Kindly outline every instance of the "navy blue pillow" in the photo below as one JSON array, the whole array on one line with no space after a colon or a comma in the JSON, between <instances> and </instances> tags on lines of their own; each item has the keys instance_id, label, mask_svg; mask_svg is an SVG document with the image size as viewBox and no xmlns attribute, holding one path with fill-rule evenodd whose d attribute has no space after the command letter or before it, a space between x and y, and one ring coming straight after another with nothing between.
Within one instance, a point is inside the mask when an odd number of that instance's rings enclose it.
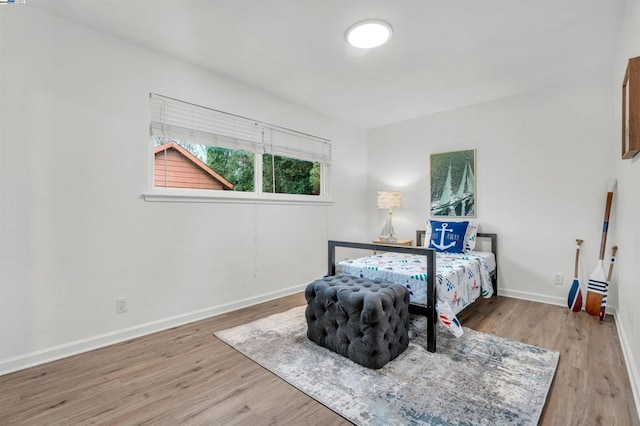
<instances>
[{"instance_id":1,"label":"navy blue pillow","mask_svg":"<svg viewBox=\"0 0 640 426\"><path fill-rule=\"evenodd\" d=\"M459 253L463 253L465 248L464 239L468 225L468 221L445 222L430 220L429 223L431 227L431 236L428 247L439 252Z\"/></svg>"}]
</instances>

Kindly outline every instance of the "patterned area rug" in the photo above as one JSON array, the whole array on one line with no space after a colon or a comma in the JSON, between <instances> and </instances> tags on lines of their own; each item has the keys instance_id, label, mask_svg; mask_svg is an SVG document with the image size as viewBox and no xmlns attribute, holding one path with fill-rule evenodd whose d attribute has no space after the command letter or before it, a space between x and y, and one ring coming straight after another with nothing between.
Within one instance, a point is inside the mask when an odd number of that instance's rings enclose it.
<instances>
[{"instance_id":1,"label":"patterned area rug","mask_svg":"<svg viewBox=\"0 0 640 426\"><path fill-rule=\"evenodd\" d=\"M215 333L217 337L310 396L352 422L361 425L536 425L540 416L557 366L559 353L471 330L465 327L463 337L455 338L439 325L437 339L437 352L433 354L426 351L426 320L415 316L412 321L409 349L377 371L368 369L309 341L306 336L305 306L301 306L248 324Z\"/></svg>"}]
</instances>

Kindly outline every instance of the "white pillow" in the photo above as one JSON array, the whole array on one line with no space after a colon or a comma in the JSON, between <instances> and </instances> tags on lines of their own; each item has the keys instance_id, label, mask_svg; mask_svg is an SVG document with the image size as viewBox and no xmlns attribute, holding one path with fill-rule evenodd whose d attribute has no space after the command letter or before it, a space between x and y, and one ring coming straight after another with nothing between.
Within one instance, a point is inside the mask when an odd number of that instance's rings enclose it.
<instances>
[{"instance_id":1,"label":"white pillow","mask_svg":"<svg viewBox=\"0 0 640 426\"><path fill-rule=\"evenodd\" d=\"M467 228L465 235L465 252L472 251L475 249L476 243L478 225L476 221L469 220ZM426 222L426 231L423 243L423 247L429 247L429 242L431 238L431 229L430 222L428 219ZM448 222L453 222L452 220Z\"/></svg>"}]
</instances>

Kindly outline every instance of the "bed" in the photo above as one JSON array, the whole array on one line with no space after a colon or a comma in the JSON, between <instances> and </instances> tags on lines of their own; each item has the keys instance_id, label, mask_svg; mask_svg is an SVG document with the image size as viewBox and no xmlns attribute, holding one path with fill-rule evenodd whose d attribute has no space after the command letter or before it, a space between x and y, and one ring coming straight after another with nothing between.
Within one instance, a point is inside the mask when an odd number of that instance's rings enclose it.
<instances>
[{"instance_id":1,"label":"bed","mask_svg":"<svg viewBox=\"0 0 640 426\"><path fill-rule=\"evenodd\" d=\"M456 335L462 334L462 328L456 316L461 311L480 297L490 297L497 294L497 234L477 233L478 246L480 250L470 251L463 253L442 253L423 247L425 236L425 230L417 230L416 235L417 247L410 247L338 241L328 241L328 275L342 273L401 284L408 288L411 294L410 313L427 317L428 350L434 352L436 348L436 337L435 332L436 322L439 321ZM336 251L338 247L369 250L373 251L375 255L343 260L336 263ZM429 273L436 270L436 274Z\"/></svg>"}]
</instances>

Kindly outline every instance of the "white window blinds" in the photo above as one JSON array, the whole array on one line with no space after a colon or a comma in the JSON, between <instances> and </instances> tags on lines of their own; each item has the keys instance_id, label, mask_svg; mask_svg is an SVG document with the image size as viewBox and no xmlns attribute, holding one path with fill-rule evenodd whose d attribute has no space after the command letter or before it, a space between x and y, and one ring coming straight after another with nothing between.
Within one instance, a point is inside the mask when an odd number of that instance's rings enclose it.
<instances>
[{"instance_id":1,"label":"white window blinds","mask_svg":"<svg viewBox=\"0 0 640 426\"><path fill-rule=\"evenodd\" d=\"M165 141L176 140L257 153L264 153L326 164L331 163L331 146L328 140L228 113L227 113L151 93L150 97L151 113L151 122L150 131L152 136L161 138Z\"/></svg>"},{"instance_id":2,"label":"white window blinds","mask_svg":"<svg viewBox=\"0 0 640 426\"><path fill-rule=\"evenodd\" d=\"M280 128L271 127L265 130L266 135L264 148L266 153L278 156L293 158L319 163L330 164L331 158L331 148L330 144L323 140L297 132L292 131Z\"/></svg>"}]
</instances>

